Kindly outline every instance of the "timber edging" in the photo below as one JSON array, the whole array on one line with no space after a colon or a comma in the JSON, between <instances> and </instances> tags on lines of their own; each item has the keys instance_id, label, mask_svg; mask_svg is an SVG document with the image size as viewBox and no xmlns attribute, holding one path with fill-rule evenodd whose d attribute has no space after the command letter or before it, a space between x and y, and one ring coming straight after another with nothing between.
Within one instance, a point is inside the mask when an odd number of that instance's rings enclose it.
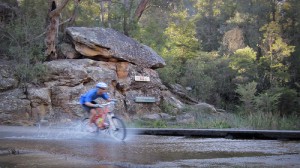
<instances>
[{"instance_id":1,"label":"timber edging","mask_svg":"<svg viewBox=\"0 0 300 168\"><path fill-rule=\"evenodd\" d=\"M239 139L255 139L278 140L300 140L300 131L296 130L250 130L228 129L176 129L154 128L128 128L128 132L133 132L139 135L152 135L175 136L182 136L193 137L216 138Z\"/></svg>"}]
</instances>

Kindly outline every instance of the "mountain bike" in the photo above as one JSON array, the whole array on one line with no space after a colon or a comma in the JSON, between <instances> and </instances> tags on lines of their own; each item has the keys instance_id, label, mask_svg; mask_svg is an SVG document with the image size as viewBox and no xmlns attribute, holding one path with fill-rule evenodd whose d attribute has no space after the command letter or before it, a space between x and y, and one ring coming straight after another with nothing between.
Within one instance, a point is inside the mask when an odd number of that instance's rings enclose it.
<instances>
[{"instance_id":1,"label":"mountain bike","mask_svg":"<svg viewBox=\"0 0 300 168\"><path fill-rule=\"evenodd\" d=\"M96 108L97 113L96 114L93 118L92 120L94 128L96 133L103 132L108 134L117 140L119 140L123 141L126 137L126 127L122 119L115 115L113 111L114 111L114 108L116 100L112 100L112 101L107 103L99 104L99 108ZM90 119L87 117L82 120L81 128L84 132L85 131L90 127ZM103 121L104 118L104 123L105 127L103 128L100 127Z\"/></svg>"}]
</instances>

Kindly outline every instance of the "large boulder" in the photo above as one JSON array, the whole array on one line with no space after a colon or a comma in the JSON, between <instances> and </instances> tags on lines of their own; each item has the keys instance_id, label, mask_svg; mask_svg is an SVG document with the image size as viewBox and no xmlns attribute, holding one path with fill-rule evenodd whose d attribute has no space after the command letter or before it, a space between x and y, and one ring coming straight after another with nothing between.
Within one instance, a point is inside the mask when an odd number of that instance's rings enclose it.
<instances>
[{"instance_id":1,"label":"large boulder","mask_svg":"<svg viewBox=\"0 0 300 168\"><path fill-rule=\"evenodd\" d=\"M146 68L150 68L154 69L157 68L161 68L165 66L165 61L153 50L149 47L142 44L131 38L130 38L119 32L109 28L103 28L95 27L97 28L77 27L70 27L66 29L66 31L75 47L76 51L82 55L88 57L92 57L99 60L120 61L125 61Z\"/></svg>"},{"instance_id":2,"label":"large boulder","mask_svg":"<svg viewBox=\"0 0 300 168\"><path fill-rule=\"evenodd\" d=\"M58 60L44 63L48 70L48 74L43 80L43 82L50 91L51 99L51 108L59 111L60 112L64 112L81 116L84 112L78 103L80 95L84 93L89 89L94 87L97 82L102 81L108 83L110 87L109 91L111 96L120 100L117 106L117 110L121 115L129 117L132 116L147 113L157 113L161 111L159 107L160 101L167 89L161 82L157 72L151 69L138 67L137 65L129 64L125 64L122 62L110 62L96 61L88 59L69 59L67 60ZM154 103L136 103L134 99L138 96L148 96L155 97L157 101ZM148 76L151 80L148 82L140 82L134 80L136 75L139 76ZM46 96L40 97L42 102L47 102L43 104L49 104L50 101L46 101ZM167 96L163 99L169 99ZM121 74L118 70L122 72Z\"/></svg>"}]
</instances>

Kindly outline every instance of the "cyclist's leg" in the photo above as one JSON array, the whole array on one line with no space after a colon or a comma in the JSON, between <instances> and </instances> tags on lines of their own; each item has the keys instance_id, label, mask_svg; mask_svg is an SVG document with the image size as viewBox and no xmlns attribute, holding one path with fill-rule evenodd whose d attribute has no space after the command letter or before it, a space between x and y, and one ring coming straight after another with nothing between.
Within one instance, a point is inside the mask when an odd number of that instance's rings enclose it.
<instances>
[{"instance_id":1,"label":"cyclist's leg","mask_svg":"<svg viewBox=\"0 0 300 168\"><path fill-rule=\"evenodd\" d=\"M94 119L94 118L97 113L96 108L90 107L89 114L90 112L90 125L91 125L95 122ZM90 102L93 104L98 104L94 101Z\"/></svg>"},{"instance_id":2,"label":"cyclist's leg","mask_svg":"<svg viewBox=\"0 0 300 168\"><path fill-rule=\"evenodd\" d=\"M90 112L92 108L83 104L82 103L82 107L86 112L89 117L89 118L84 119L83 123L84 122L85 124L85 121L87 121L85 126L84 124L85 128L84 126L84 131L93 132L95 131L92 124L91 123L91 112Z\"/></svg>"},{"instance_id":3,"label":"cyclist's leg","mask_svg":"<svg viewBox=\"0 0 300 168\"><path fill-rule=\"evenodd\" d=\"M90 126L91 126L93 122L93 118L96 113L96 112L95 108L90 107L85 105L86 104L82 104L83 109L88 113L89 117L89 122Z\"/></svg>"},{"instance_id":4,"label":"cyclist's leg","mask_svg":"<svg viewBox=\"0 0 300 168\"><path fill-rule=\"evenodd\" d=\"M106 107L104 108L102 108L101 111L102 122L100 127L103 128L107 127L106 126L105 121L106 117L106 113L108 113L108 108Z\"/></svg>"},{"instance_id":5,"label":"cyclist's leg","mask_svg":"<svg viewBox=\"0 0 300 168\"><path fill-rule=\"evenodd\" d=\"M96 114L96 109L95 108L91 108L90 111L90 124L91 126L94 122L94 118Z\"/></svg>"}]
</instances>

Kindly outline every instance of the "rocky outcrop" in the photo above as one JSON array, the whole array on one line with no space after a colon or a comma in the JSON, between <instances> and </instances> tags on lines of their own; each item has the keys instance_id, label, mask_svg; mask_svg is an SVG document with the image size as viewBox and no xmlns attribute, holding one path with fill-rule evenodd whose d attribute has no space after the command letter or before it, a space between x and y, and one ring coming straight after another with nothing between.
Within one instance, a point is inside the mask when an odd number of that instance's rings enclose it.
<instances>
[{"instance_id":1,"label":"rocky outcrop","mask_svg":"<svg viewBox=\"0 0 300 168\"><path fill-rule=\"evenodd\" d=\"M112 29L107 28L98 28L74 27L70 27L66 29L67 36L69 35L71 41L74 45L77 52L84 56L88 57L92 57L93 59L113 61L126 61L144 68L153 68L151 69L161 68L165 66L165 61L153 50L149 47L142 44L133 39L128 37L123 34L116 31Z\"/></svg>"},{"instance_id":2,"label":"rocky outcrop","mask_svg":"<svg viewBox=\"0 0 300 168\"><path fill-rule=\"evenodd\" d=\"M27 84L27 89L18 89L18 81L13 75L9 61L0 60L1 64L1 79L0 88L2 88L0 92L1 97L0 102L0 123L11 124L28 123L30 120L32 124L38 122L46 120L53 121L68 118L74 118L82 116L85 114L79 103L79 96L89 89L94 87L97 82L102 81L108 83L110 87L109 91L110 96L119 100L116 107L117 113L128 119L145 114L153 114L162 112L160 105L164 101L169 103L176 108L183 108L182 104L168 91L167 87L162 84L157 72L153 69L140 67L136 65L125 62L109 62L97 61L89 59L65 59L61 60L57 60L44 63L47 69L47 73L42 80L40 85L35 85ZM156 102L152 103L136 103L134 99L138 96L148 96L155 97ZM150 78L150 82L135 81L135 76L146 76Z\"/></svg>"},{"instance_id":3,"label":"rocky outcrop","mask_svg":"<svg viewBox=\"0 0 300 168\"><path fill-rule=\"evenodd\" d=\"M174 94L178 96L179 99L180 97L180 100L186 104L194 105L198 103L198 101L189 96L188 95L187 90L182 87L181 85L177 84L172 84L168 85L169 90Z\"/></svg>"}]
</instances>

